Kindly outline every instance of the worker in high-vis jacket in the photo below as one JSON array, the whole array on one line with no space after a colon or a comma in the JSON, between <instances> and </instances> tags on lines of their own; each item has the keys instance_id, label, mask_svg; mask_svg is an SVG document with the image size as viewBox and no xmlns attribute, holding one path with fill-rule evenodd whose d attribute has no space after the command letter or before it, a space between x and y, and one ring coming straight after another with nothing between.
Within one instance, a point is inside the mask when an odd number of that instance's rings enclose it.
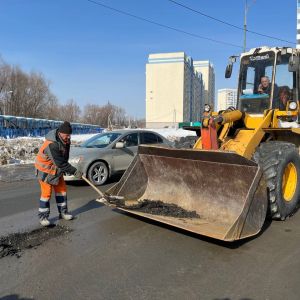
<instances>
[{"instance_id":1,"label":"worker in high-vis jacket","mask_svg":"<svg viewBox=\"0 0 300 300\"><path fill-rule=\"evenodd\" d=\"M50 210L50 200L52 192L52 189L54 189L57 206L58 207L59 217L65 220L73 220L73 215L68 212L67 199L67 191L65 182L63 176L65 173L74 175L77 179L81 179L82 173L74 167L68 162L70 147L70 138L72 131L71 126L69 122L64 122L59 128L51 131L46 135L45 140L38 153L35 161L36 175L39 181L41 188L41 195L39 203L39 212L40 224L43 226L47 226L51 225L49 220Z\"/></svg>"}]
</instances>

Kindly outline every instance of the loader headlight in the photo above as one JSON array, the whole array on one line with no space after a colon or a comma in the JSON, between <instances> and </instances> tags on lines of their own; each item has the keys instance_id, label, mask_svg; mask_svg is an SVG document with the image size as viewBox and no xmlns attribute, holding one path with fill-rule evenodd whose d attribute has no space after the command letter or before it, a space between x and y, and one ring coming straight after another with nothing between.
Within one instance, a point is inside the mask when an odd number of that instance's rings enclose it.
<instances>
[{"instance_id":1,"label":"loader headlight","mask_svg":"<svg viewBox=\"0 0 300 300\"><path fill-rule=\"evenodd\" d=\"M296 110L297 108L297 103L293 101L289 103L289 109L292 110Z\"/></svg>"},{"instance_id":2,"label":"loader headlight","mask_svg":"<svg viewBox=\"0 0 300 300\"><path fill-rule=\"evenodd\" d=\"M204 109L205 112L210 112L211 110L211 108L209 104L205 104Z\"/></svg>"}]
</instances>

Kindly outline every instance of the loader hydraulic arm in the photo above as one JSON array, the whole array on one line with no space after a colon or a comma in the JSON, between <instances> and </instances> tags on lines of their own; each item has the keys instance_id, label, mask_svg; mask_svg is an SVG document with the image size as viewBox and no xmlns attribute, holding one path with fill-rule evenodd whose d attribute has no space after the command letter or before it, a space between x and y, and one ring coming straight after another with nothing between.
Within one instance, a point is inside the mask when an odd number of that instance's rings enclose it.
<instances>
[{"instance_id":1,"label":"loader hydraulic arm","mask_svg":"<svg viewBox=\"0 0 300 300\"><path fill-rule=\"evenodd\" d=\"M212 121L216 124L222 125L240 120L242 117L242 112L238 110L233 110L229 111L226 111L216 116L212 116L211 118L204 118L202 126L206 128L208 127L211 119L212 117Z\"/></svg>"},{"instance_id":2,"label":"loader hydraulic arm","mask_svg":"<svg viewBox=\"0 0 300 300\"><path fill-rule=\"evenodd\" d=\"M219 147L217 132L218 128L222 125L227 124L226 132L228 132L228 128L230 124L242 118L242 113L238 110L227 110L222 113L214 116L208 116L204 117L203 121L202 121L201 136L194 146L194 149L217 150Z\"/></svg>"}]
</instances>

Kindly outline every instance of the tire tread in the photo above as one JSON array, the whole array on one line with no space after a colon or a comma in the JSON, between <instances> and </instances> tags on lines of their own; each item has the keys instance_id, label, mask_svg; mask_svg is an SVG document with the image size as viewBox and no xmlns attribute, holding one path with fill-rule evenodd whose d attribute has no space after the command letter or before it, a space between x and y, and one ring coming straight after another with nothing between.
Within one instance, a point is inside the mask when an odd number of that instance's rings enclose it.
<instances>
[{"instance_id":1,"label":"tire tread","mask_svg":"<svg viewBox=\"0 0 300 300\"><path fill-rule=\"evenodd\" d=\"M280 163L282 162L284 156L290 152L296 151L298 153L297 149L295 145L291 143L279 141L270 141L261 144L255 154L254 158L258 164L259 164L263 171L269 191L269 213L272 219L280 220L284 220L289 215L285 215L279 208L279 201L283 201L280 199L278 199L277 192L278 187L276 185Z\"/></svg>"}]
</instances>

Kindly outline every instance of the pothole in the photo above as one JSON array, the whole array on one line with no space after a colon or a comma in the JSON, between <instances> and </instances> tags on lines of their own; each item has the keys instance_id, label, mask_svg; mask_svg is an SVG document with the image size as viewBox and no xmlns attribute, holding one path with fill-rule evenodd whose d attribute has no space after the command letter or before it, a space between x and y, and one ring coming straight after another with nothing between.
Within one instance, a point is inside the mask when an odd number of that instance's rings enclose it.
<instances>
[{"instance_id":1,"label":"pothole","mask_svg":"<svg viewBox=\"0 0 300 300\"><path fill-rule=\"evenodd\" d=\"M51 227L45 227L41 228L28 232L11 234L0 238L0 259L10 255L20 257L23 250L29 249L36 248L46 241L53 238L67 234L72 231L69 227L58 225Z\"/></svg>"}]
</instances>

